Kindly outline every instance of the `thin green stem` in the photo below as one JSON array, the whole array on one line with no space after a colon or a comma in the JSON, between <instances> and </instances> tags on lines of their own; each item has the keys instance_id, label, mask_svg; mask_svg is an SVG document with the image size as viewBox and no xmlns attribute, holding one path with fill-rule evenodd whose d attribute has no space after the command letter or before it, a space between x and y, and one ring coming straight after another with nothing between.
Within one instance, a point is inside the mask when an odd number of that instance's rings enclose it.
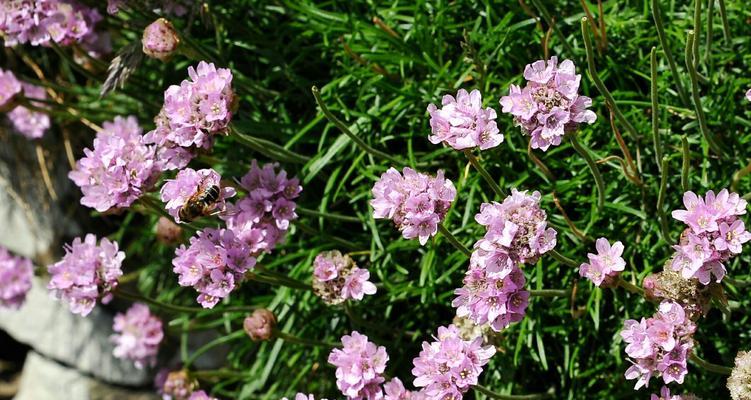
<instances>
[{"instance_id":1,"label":"thin green stem","mask_svg":"<svg viewBox=\"0 0 751 400\"><path fill-rule=\"evenodd\" d=\"M249 279L271 284L276 284L296 289L311 290L311 285L285 275L276 271L267 269L257 265L253 272L249 273Z\"/></svg>"},{"instance_id":2,"label":"thin green stem","mask_svg":"<svg viewBox=\"0 0 751 400\"><path fill-rule=\"evenodd\" d=\"M734 173L731 182L731 191L736 192L741 179L750 173L751 173L751 160L745 167L740 169Z\"/></svg>"},{"instance_id":3,"label":"thin green stem","mask_svg":"<svg viewBox=\"0 0 751 400\"><path fill-rule=\"evenodd\" d=\"M239 132L236 127L230 126L231 137L239 143L255 151L265 155L272 159L284 162L304 164L311 160L309 157L293 152L277 144L267 140L255 137Z\"/></svg>"},{"instance_id":4,"label":"thin green stem","mask_svg":"<svg viewBox=\"0 0 751 400\"><path fill-rule=\"evenodd\" d=\"M677 65L673 56L664 28L659 6L659 0L652 0L651 2L652 14L661 46L665 54L670 69L674 79L675 79L677 91L682 103L687 106L691 104L684 88L678 72Z\"/></svg>"},{"instance_id":5,"label":"thin green stem","mask_svg":"<svg viewBox=\"0 0 751 400\"><path fill-rule=\"evenodd\" d=\"M492 189L499 198L502 198L506 196L506 194L490 175L487 170L485 170L471 151L470 149L465 149L464 153L472 165L480 174L491 187Z\"/></svg>"},{"instance_id":6,"label":"thin green stem","mask_svg":"<svg viewBox=\"0 0 751 400\"><path fill-rule=\"evenodd\" d=\"M294 225L302 231L302 232L312 236L319 236L323 239L331 241L336 243L349 249L360 249L364 247L356 244L347 240L341 238L337 236L329 235L323 232L321 232L297 220Z\"/></svg>"},{"instance_id":7,"label":"thin green stem","mask_svg":"<svg viewBox=\"0 0 751 400\"><path fill-rule=\"evenodd\" d=\"M206 310L202 308L182 306L169 304L138 294L126 291L118 287L114 292L114 295L130 301L146 303L164 311L183 313L194 313L201 312Z\"/></svg>"},{"instance_id":8,"label":"thin green stem","mask_svg":"<svg viewBox=\"0 0 751 400\"><path fill-rule=\"evenodd\" d=\"M656 162L659 168L661 168L661 162L663 153L661 139L659 131L659 118L658 97L657 72L657 68L656 47L652 47L650 55L651 76L650 87L652 110L652 126L653 140Z\"/></svg>"},{"instance_id":9,"label":"thin green stem","mask_svg":"<svg viewBox=\"0 0 751 400\"><path fill-rule=\"evenodd\" d=\"M643 289L635 285L619 276L618 278L617 285L619 287L621 287L631 293L638 294L643 296L645 294L644 293Z\"/></svg>"},{"instance_id":10,"label":"thin green stem","mask_svg":"<svg viewBox=\"0 0 751 400\"><path fill-rule=\"evenodd\" d=\"M323 212L318 211L301 207L297 207L296 211L303 215L315 217L320 217L328 219L359 223L361 222L359 218L340 214Z\"/></svg>"},{"instance_id":11,"label":"thin green stem","mask_svg":"<svg viewBox=\"0 0 751 400\"><path fill-rule=\"evenodd\" d=\"M176 222L173 217L152 198L147 195L143 195L138 201L147 208L152 210L156 212L157 214L162 216L179 225L185 226L194 231L200 231L200 228L190 223L183 221L179 223Z\"/></svg>"},{"instance_id":12,"label":"thin green stem","mask_svg":"<svg viewBox=\"0 0 751 400\"><path fill-rule=\"evenodd\" d=\"M552 393L545 393L522 395L508 395L497 393L483 386L478 384L471 387L475 390L493 399L504 400L530 400L547 399L552 398Z\"/></svg>"},{"instance_id":13,"label":"thin green stem","mask_svg":"<svg viewBox=\"0 0 751 400\"><path fill-rule=\"evenodd\" d=\"M191 354L185 362L185 368L189 368L196 359L207 352L213 348L233 341L242 338L246 336L246 334L243 330L239 330L228 335L220 337L209 342L199 348Z\"/></svg>"},{"instance_id":14,"label":"thin green stem","mask_svg":"<svg viewBox=\"0 0 751 400\"><path fill-rule=\"evenodd\" d=\"M197 379L225 378L229 378L244 379L251 377L252 375L249 371L245 372L234 371L225 369L219 369L217 370L204 370L194 371L190 372L190 376Z\"/></svg>"},{"instance_id":15,"label":"thin green stem","mask_svg":"<svg viewBox=\"0 0 751 400\"><path fill-rule=\"evenodd\" d=\"M696 40L693 30L687 33L687 41L685 51L685 63L689 73L691 84L691 93L696 116L699 121L700 130L712 151L718 155L722 156L722 150L712 134L709 130L704 112L702 106L699 90L698 75L693 60L696 56L693 52L693 44Z\"/></svg>"},{"instance_id":16,"label":"thin green stem","mask_svg":"<svg viewBox=\"0 0 751 400\"><path fill-rule=\"evenodd\" d=\"M571 293L571 289L540 289L536 290L529 290L530 296L537 297L542 297L546 298L553 297L568 297Z\"/></svg>"},{"instance_id":17,"label":"thin green stem","mask_svg":"<svg viewBox=\"0 0 751 400\"><path fill-rule=\"evenodd\" d=\"M690 178L689 174L690 164L690 152L688 140L686 135L682 135L681 139L682 155L682 166L681 181L682 191L686 192L690 190Z\"/></svg>"},{"instance_id":18,"label":"thin green stem","mask_svg":"<svg viewBox=\"0 0 751 400\"><path fill-rule=\"evenodd\" d=\"M405 162L390 155L382 151L375 149L353 133L350 130L343 122L334 116L326 106L321 97L319 87L313 86L311 90L317 104L326 118L359 147L364 151L376 157L379 157L389 161L393 164L399 166L405 165Z\"/></svg>"},{"instance_id":19,"label":"thin green stem","mask_svg":"<svg viewBox=\"0 0 751 400\"><path fill-rule=\"evenodd\" d=\"M707 371L717 374L729 376L734 368L711 363L701 358L692 351L689 358L693 363Z\"/></svg>"},{"instance_id":20,"label":"thin green stem","mask_svg":"<svg viewBox=\"0 0 751 400\"><path fill-rule=\"evenodd\" d=\"M304 338L299 337L279 330L275 330L274 333L275 337L276 337L287 342L304 345L313 346L327 347L332 348L340 345L337 343L331 343L325 342Z\"/></svg>"},{"instance_id":21,"label":"thin green stem","mask_svg":"<svg viewBox=\"0 0 751 400\"><path fill-rule=\"evenodd\" d=\"M693 30L695 39L692 42L693 68L698 71L699 63L699 41L701 34L701 18L702 4L704 0L694 0L694 23Z\"/></svg>"},{"instance_id":22,"label":"thin green stem","mask_svg":"<svg viewBox=\"0 0 751 400\"><path fill-rule=\"evenodd\" d=\"M539 10L549 27L551 27L559 38L569 55L572 57L576 54L571 46L567 41L565 36L563 33L553 21L551 15L547 9L544 5L540 0L532 0L533 5Z\"/></svg>"},{"instance_id":23,"label":"thin green stem","mask_svg":"<svg viewBox=\"0 0 751 400\"><path fill-rule=\"evenodd\" d=\"M570 141L573 147L584 159L591 171L596 184L598 192L598 201L597 203L598 211L602 212L605 200L605 184L596 163L586 150L578 141L576 132L572 132L569 136Z\"/></svg>"},{"instance_id":24,"label":"thin green stem","mask_svg":"<svg viewBox=\"0 0 751 400\"><path fill-rule=\"evenodd\" d=\"M669 164L667 156L664 156L661 165L661 178L656 207L660 222L663 239L669 244L673 244L668 227L667 218L664 209L664 202L666 193Z\"/></svg>"},{"instance_id":25,"label":"thin green stem","mask_svg":"<svg viewBox=\"0 0 751 400\"><path fill-rule=\"evenodd\" d=\"M557 250L553 249L546 253L546 254L550 254L553 258L562 264L566 265L573 268L577 268L581 265L580 264L573 260L559 253Z\"/></svg>"},{"instance_id":26,"label":"thin green stem","mask_svg":"<svg viewBox=\"0 0 751 400\"><path fill-rule=\"evenodd\" d=\"M726 9L724 0L719 0L719 9L721 17L723 28L723 36L727 46L731 45L731 38L730 29L727 17Z\"/></svg>"},{"instance_id":27,"label":"thin green stem","mask_svg":"<svg viewBox=\"0 0 751 400\"><path fill-rule=\"evenodd\" d=\"M706 42L704 55L704 59L705 63L709 66L708 73L711 77L712 68L711 67L711 50L713 42L713 31L714 27L713 22L714 4L715 0L708 0L707 15L707 25Z\"/></svg>"},{"instance_id":28,"label":"thin green stem","mask_svg":"<svg viewBox=\"0 0 751 400\"><path fill-rule=\"evenodd\" d=\"M448 231L443 224L439 224L438 227L439 232L457 249L461 252L468 257L471 257L472 251L465 246L455 238L453 234Z\"/></svg>"}]
</instances>

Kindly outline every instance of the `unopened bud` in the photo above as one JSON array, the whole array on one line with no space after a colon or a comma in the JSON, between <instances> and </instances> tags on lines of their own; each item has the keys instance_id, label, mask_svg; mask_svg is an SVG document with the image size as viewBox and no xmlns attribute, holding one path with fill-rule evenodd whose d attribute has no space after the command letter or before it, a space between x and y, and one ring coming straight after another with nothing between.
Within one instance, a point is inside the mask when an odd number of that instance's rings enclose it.
<instances>
[{"instance_id":1,"label":"unopened bud","mask_svg":"<svg viewBox=\"0 0 751 400\"><path fill-rule=\"evenodd\" d=\"M164 61L168 59L173 55L180 43L180 40L177 32L169 21L163 18L159 18L145 28L142 40L142 45L143 53L150 57Z\"/></svg>"},{"instance_id":2,"label":"unopened bud","mask_svg":"<svg viewBox=\"0 0 751 400\"><path fill-rule=\"evenodd\" d=\"M160 242L164 244L173 244L177 243L181 240L182 236L182 228L169 219L163 216L159 218L156 227L156 239Z\"/></svg>"},{"instance_id":3,"label":"unopened bud","mask_svg":"<svg viewBox=\"0 0 751 400\"><path fill-rule=\"evenodd\" d=\"M246 333L253 341L262 341L269 340L273 335L277 322L273 313L266 309L257 309L249 316L245 318L243 326Z\"/></svg>"}]
</instances>

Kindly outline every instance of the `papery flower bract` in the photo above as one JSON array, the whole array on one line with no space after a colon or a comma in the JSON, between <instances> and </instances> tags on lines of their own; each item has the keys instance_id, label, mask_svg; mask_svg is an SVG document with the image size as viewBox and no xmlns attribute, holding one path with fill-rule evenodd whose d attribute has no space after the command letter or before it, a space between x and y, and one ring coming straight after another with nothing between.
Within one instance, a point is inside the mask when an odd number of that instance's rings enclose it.
<instances>
[{"instance_id":1,"label":"papery flower bract","mask_svg":"<svg viewBox=\"0 0 751 400\"><path fill-rule=\"evenodd\" d=\"M69 172L68 176L82 190L81 204L103 212L113 208L126 208L152 188L160 172L156 167L153 146L148 146L143 143L142 131L135 117L131 116L125 118L118 116L112 121L105 122L93 141L93 149L84 149L85 156L77 161L75 170Z\"/></svg>"},{"instance_id":2,"label":"papery flower bract","mask_svg":"<svg viewBox=\"0 0 751 400\"><path fill-rule=\"evenodd\" d=\"M10 106L10 102L22 89L22 84L15 76L12 71L7 71L0 68L0 110L7 106ZM0 24L3 22L0 14ZM3 11L0 7L0 13Z\"/></svg>"},{"instance_id":3,"label":"papery flower bract","mask_svg":"<svg viewBox=\"0 0 751 400\"><path fill-rule=\"evenodd\" d=\"M739 351L734 361L734 366L727 381L727 387L733 400L747 400L751 399L751 385L748 384L751 382L751 352Z\"/></svg>"},{"instance_id":4,"label":"papery flower bract","mask_svg":"<svg viewBox=\"0 0 751 400\"><path fill-rule=\"evenodd\" d=\"M591 106L592 100L588 97L579 95L578 92L581 76L575 73L575 67L573 61L565 60L559 66L557 57L553 56L548 61L540 60L526 66L523 77L528 81L524 88L511 84L508 95L501 98L502 112L513 114L515 125L520 126L523 132L531 137L531 147L545 151L551 146L558 146L566 133L576 130L580 123L593 124L596 119L596 114L587 108Z\"/></svg>"},{"instance_id":5,"label":"papery flower bract","mask_svg":"<svg viewBox=\"0 0 751 400\"><path fill-rule=\"evenodd\" d=\"M358 267L349 255L343 255L337 250L323 252L316 256L313 263L314 268L313 275L313 290L315 294L328 304L332 305L339 304L347 300L362 300L365 294L371 295L376 293L376 286L369 281L369 272Z\"/></svg>"},{"instance_id":6,"label":"papery flower bract","mask_svg":"<svg viewBox=\"0 0 751 400\"><path fill-rule=\"evenodd\" d=\"M75 238L71 244L65 246L65 254L62 260L48 267L51 277L48 288L55 297L64 301L69 305L71 312L85 316L91 312L98 299L105 305L113 298L112 292L118 285L117 279L123 274L121 266L126 254L118 249L118 244L105 238L101 239L98 245L96 236L92 234L87 234L83 241L79 238Z\"/></svg>"},{"instance_id":7,"label":"papery flower bract","mask_svg":"<svg viewBox=\"0 0 751 400\"><path fill-rule=\"evenodd\" d=\"M152 314L147 305L140 303L135 303L124 313L119 313L114 317L113 334L111 339L115 346L113 353L115 357L132 360L137 368L141 369L147 366L152 367L156 364L156 359L160 344L164 337L161 320Z\"/></svg>"},{"instance_id":8,"label":"papery flower bract","mask_svg":"<svg viewBox=\"0 0 751 400\"><path fill-rule=\"evenodd\" d=\"M435 178L421 173L405 166L402 176L396 169L391 168L381 176L372 189L373 197L370 203L374 210L374 217L391 219L406 239L418 238L421 245L425 244L429 238L435 235L450 206L456 196L456 190L452 182L444 177L443 171L439 170Z\"/></svg>"},{"instance_id":9,"label":"papery flower bract","mask_svg":"<svg viewBox=\"0 0 751 400\"><path fill-rule=\"evenodd\" d=\"M470 93L461 88L455 98L450 95L443 96L441 109L437 108L434 104L430 104L427 109L430 115L430 122L432 133L429 139L432 143L437 144L443 142L457 150L478 147L483 150L495 147L504 141L504 136L500 133L495 121L496 115L495 110L489 107L483 109L481 95L479 90L474 90Z\"/></svg>"},{"instance_id":10,"label":"papery flower bract","mask_svg":"<svg viewBox=\"0 0 751 400\"><path fill-rule=\"evenodd\" d=\"M382 398L382 390L380 386L384 381L383 374L389 358L384 347L376 345L368 340L368 337L354 330L350 335L346 335L341 338L343 348L334 348L328 356L328 362L336 367L337 388L349 399L356 400L374 400Z\"/></svg>"},{"instance_id":11,"label":"papery flower bract","mask_svg":"<svg viewBox=\"0 0 751 400\"><path fill-rule=\"evenodd\" d=\"M33 269L31 261L27 258L13 255L5 248L0 245L0 306L15 309L20 308L24 302L27 294L32 286Z\"/></svg>"},{"instance_id":12,"label":"papery flower bract","mask_svg":"<svg viewBox=\"0 0 751 400\"><path fill-rule=\"evenodd\" d=\"M183 221L185 217L190 217L189 220L196 217L208 215L216 210L222 212L226 210L225 200L235 195L235 189L231 187L221 187L221 177L214 169L202 169L197 171L190 168L186 168L178 172L175 179L167 180L162 187L160 192L161 200L166 203L165 207L167 211L178 223ZM219 190L215 201L197 201L202 197L206 197L205 193L214 187ZM191 215L193 207L188 203L192 201L200 203L195 211L198 215ZM187 215L181 212L184 207L190 210Z\"/></svg>"},{"instance_id":13,"label":"papery flower bract","mask_svg":"<svg viewBox=\"0 0 751 400\"><path fill-rule=\"evenodd\" d=\"M255 265L257 259L251 255L249 247L241 240L237 238L231 230L207 228L191 237L189 246L182 245L176 249L175 257L172 261L174 272L178 274L178 282L180 286L191 286L199 292L197 300L204 308L212 308L222 299L228 296L237 286L244 277L245 273Z\"/></svg>"},{"instance_id":14,"label":"papery flower bract","mask_svg":"<svg viewBox=\"0 0 751 400\"><path fill-rule=\"evenodd\" d=\"M49 116L42 112L30 109L24 106L20 105L12 109L8 114L8 118L17 132L30 139L37 139L42 137L51 124ZM47 100L47 95L44 88L26 83L22 83L23 93L26 98L32 99ZM33 100L28 101L36 107L44 108L44 104Z\"/></svg>"},{"instance_id":15,"label":"papery flower bract","mask_svg":"<svg viewBox=\"0 0 751 400\"><path fill-rule=\"evenodd\" d=\"M169 59L174 53L180 43L179 36L171 23L164 18L160 18L147 26L144 30L142 40L142 49L143 53L150 57L165 61Z\"/></svg>"},{"instance_id":16,"label":"papery flower bract","mask_svg":"<svg viewBox=\"0 0 751 400\"><path fill-rule=\"evenodd\" d=\"M598 238L596 244L597 254L588 253L589 263L582 263L579 270L580 276L585 277L599 287L605 284L610 285L618 275L624 269L626 264L622 256L624 248L623 244L618 240L611 246L606 238Z\"/></svg>"}]
</instances>

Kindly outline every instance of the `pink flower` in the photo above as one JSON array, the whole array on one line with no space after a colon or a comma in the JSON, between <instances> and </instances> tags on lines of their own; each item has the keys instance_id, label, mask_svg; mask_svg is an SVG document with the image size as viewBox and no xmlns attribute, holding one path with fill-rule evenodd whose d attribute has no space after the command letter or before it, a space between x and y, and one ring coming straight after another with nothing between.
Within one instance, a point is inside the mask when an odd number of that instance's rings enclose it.
<instances>
[{"instance_id":1,"label":"pink flower","mask_svg":"<svg viewBox=\"0 0 751 400\"><path fill-rule=\"evenodd\" d=\"M701 400L694 395L689 393L681 395L671 395L670 389L667 386L663 386L660 391L660 395L655 394L651 394L650 400Z\"/></svg>"},{"instance_id":2,"label":"pink flower","mask_svg":"<svg viewBox=\"0 0 751 400\"><path fill-rule=\"evenodd\" d=\"M201 390L198 391L194 392L193 392L188 399L189 400L218 400L217 398L209 396L205 391Z\"/></svg>"},{"instance_id":3,"label":"pink flower","mask_svg":"<svg viewBox=\"0 0 751 400\"><path fill-rule=\"evenodd\" d=\"M5 248L0 245L0 306L13 309L17 309L21 307L25 301L28 292L32 286L33 269L31 261L26 258L18 256L14 256Z\"/></svg>"},{"instance_id":4,"label":"pink flower","mask_svg":"<svg viewBox=\"0 0 751 400\"><path fill-rule=\"evenodd\" d=\"M521 127L523 133L531 136L531 147L545 151L551 146L558 146L566 133L576 130L579 124L584 123L593 124L596 119L596 114L588 109L591 105L591 98L578 95L581 76L575 73L575 67L572 61L566 60L559 65L557 57L553 56L549 61L540 60L526 66L523 74L528 83L524 88L511 84L508 96L501 97L502 112L512 114L516 125Z\"/></svg>"},{"instance_id":5,"label":"pink flower","mask_svg":"<svg viewBox=\"0 0 751 400\"><path fill-rule=\"evenodd\" d=\"M585 263L581 264L579 272L581 276L591 280L596 286L600 286L606 281L610 281L617 277L620 272L624 270L626 264L622 256L624 248L623 244L618 240L611 246L606 238L598 238L596 244L597 254L588 253L589 263Z\"/></svg>"},{"instance_id":6,"label":"pink flower","mask_svg":"<svg viewBox=\"0 0 751 400\"><path fill-rule=\"evenodd\" d=\"M165 182L160 192L162 201L166 203L165 207L169 214L178 222L189 221L201 216L209 215L215 211L224 212L226 208L225 200L235 195L235 189L230 187L221 187L221 176L212 169L202 169L197 171L190 168L186 168L178 172L176 178Z\"/></svg>"},{"instance_id":7,"label":"pink flower","mask_svg":"<svg viewBox=\"0 0 751 400\"><path fill-rule=\"evenodd\" d=\"M715 239L714 243L715 249L721 251L728 250L734 254L739 254L743 251L741 245L751 240L751 233L745 230L745 226L742 220L738 219L730 225L724 221L719 225L720 235Z\"/></svg>"},{"instance_id":8,"label":"pink flower","mask_svg":"<svg viewBox=\"0 0 751 400\"><path fill-rule=\"evenodd\" d=\"M370 203L374 210L373 217L391 219L406 239L419 238L420 244L424 245L430 237L435 235L441 222L445 216L456 195L456 190L450 180L444 178L443 171L439 171L435 178L404 167L402 176L396 169L391 168L381 176L372 189L373 198Z\"/></svg>"},{"instance_id":9,"label":"pink flower","mask_svg":"<svg viewBox=\"0 0 751 400\"><path fill-rule=\"evenodd\" d=\"M311 394L309 394L297 393L294 399L295 400L315 400L315 397ZM288 400L285 396L282 400ZM323 398L319 400L328 400L324 398Z\"/></svg>"},{"instance_id":10,"label":"pink flower","mask_svg":"<svg viewBox=\"0 0 751 400\"><path fill-rule=\"evenodd\" d=\"M37 139L42 137L46 131L51 125L49 116L47 114L18 105L8 113L8 117L16 131L30 139ZM25 83L22 84L24 96L29 99L47 100L47 95L45 89L41 87ZM44 108L45 104L32 100L28 100L31 104L37 107Z\"/></svg>"},{"instance_id":11,"label":"pink flower","mask_svg":"<svg viewBox=\"0 0 751 400\"><path fill-rule=\"evenodd\" d=\"M78 42L91 42L95 36L94 25L103 18L96 9L87 7L74 0L42 0L38 1L6 1L0 2L0 29L6 46L28 43L34 46L43 45L50 45L50 41L63 45L68 45Z\"/></svg>"},{"instance_id":12,"label":"pink flower","mask_svg":"<svg viewBox=\"0 0 751 400\"><path fill-rule=\"evenodd\" d=\"M113 328L115 334L110 338L115 345L113 353L115 357L132 360L137 368L141 369L147 366L153 367L156 363L156 359L160 344L164 337L161 320L151 314L146 304L135 303L124 313L119 313L115 316Z\"/></svg>"},{"instance_id":13,"label":"pink flower","mask_svg":"<svg viewBox=\"0 0 751 400\"><path fill-rule=\"evenodd\" d=\"M383 384L384 400L427 400L421 392L415 392L407 390L399 378L393 378L392 380Z\"/></svg>"},{"instance_id":14,"label":"pink flower","mask_svg":"<svg viewBox=\"0 0 751 400\"><path fill-rule=\"evenodd\" d=\"M351 335L346 335L341 338L343 349L334 348L329 355L328 362L336 367L337 388L349 399L358 400L365 399L369 400L382 399L382 393L380 384L384 382L383 373L389 358L383 346L377 346L368 340L368 337L354 330Z\"/></svg>"},{"instance_id":15,"label":"pink flower","mask_svg":"<svg viewBox=\"0 0 751 400\"><path fill-rule=\"evenodd\" d=\"M490 107L483 109L481 95L479 90L474 90L470 93L460 88L455 99L452 95L445 95L442 100L442 108L438 109L435 105L430 104L427 109L431 117L430 122L432 133L429 139L434 145L443 142L457 150L478 147L483 150L498 146L505 139L499 132L495 121L497 113Z\"/></svg>"},{"instance_id":16,"label":"pink flower","mask_svg":"<svg viewBox=\"0 0 751 400\"><path fill-rule=\"evenodd\" d=\"M746 92L745 96L748 101L751 101L751 89L750 89Z\"/></svg>"},{"instance_id":17,"label":"pink flower","mask_svg":"<svg viewBox=\"0 0 751 400\"><path fill-rule=\"evenodd\" d=\"M365 294L372 295L376 293L376 288L374 284L369 281L370 274L367 270L356 268L347 277L346 275L344 285L342 288L342 297L346 299L349 298L356 300L362 300Z\"/></svg>"},{"instance_id":18,"label":"pink flower","mask_svg":"<svg viewBox=\"0 0 751 400\"><path fill-rule=\"evenodd\" d=\"M349 255L343 255L338 250L321 252L314 260L313 289L315 294L328 304L332 305L339 304L348 299L361 301L365 295L371 295L376 293L376 286L369 281L370 273L366 270L358 267Z\"/></svg>"},{"instance_id":19,"label":"pink flower","mask_svg":"<svg viewBox=\"0 0 751 400\"><path fill-rule=\"evenodd\" d=\"M88 233L83 241L79 238L75 238L71 244L65 246L65 256L61 260L47 268L51 276L48 288L56 298L61 299L68 303L71 312L85 316L89 314L99 298L103 304L108 303L113 297L111 292L117 287L117 280L122 274L121 264L125 257L124 252L118 250L118 242L112 242L103 237L97 246L97 236Z\"/></svg>"},{"instance_id":20,"label":"pink flower","mask_svg":"<svg viewBox=\"0 0 751 400\"><path fill-rule=\"evenodd\" d=\"M12 71L7 71L0 68L0 109L6 106L9 106L11 101L22 89L22 84L15 76ZM1 28L3 19L0 17L0 26ZM2 11L2 5L0 5L0 14Z\"/></svg>"}]
</instances>

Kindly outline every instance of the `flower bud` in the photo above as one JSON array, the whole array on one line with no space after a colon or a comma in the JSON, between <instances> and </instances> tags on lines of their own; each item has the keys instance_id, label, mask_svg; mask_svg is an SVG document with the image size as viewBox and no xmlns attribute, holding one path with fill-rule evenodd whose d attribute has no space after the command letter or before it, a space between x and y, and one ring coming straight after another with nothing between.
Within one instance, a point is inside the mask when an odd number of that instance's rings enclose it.
<instances>
[{"instance_id":1,"label":"flower bud","mask_svg":"<svg viewBox=\"0 0 751 400\"><path fill-rule=\"evenodd\" d=\"M169 21L163 18L159 18L145 28L142 40L142 45L143 53L150 57L165 61L173 55L180 43L180 40L177 32Z\"/></svg>"},{"instance_id":2,"label":"flower bud","mask_svg":"<svg viewBox=\"0 0 751 400\"><path fill-rule=\"evenodd\" d=\"M243 325L245 331L252 341L262 341L269 340L272 336L277 322L273 313L266 309L257 309L249 316L245 318Z\"/></svg>"},{"instance_id":3,"label":"flower bud","mask_svg":"<svg viewBox=\"0 0 751 400\"><path fill-rule=\"evenodd\" d=\"M177 243L181 240L182 234L182 228L169 219L163 216L159 218L156 227L156 239L161 243L168 245Z\"/></svg>"},{"instance_id":4,"label":"flower bud","mask_svg":"<svg viewBox=\"0 0 751 400\"><path fill-rule=\"evenodd\" d=\"M733 400L751 400L751 352L740 351L737 355L735 361L735 365L727 382L727 387Z\"/></svg>"}]
</instances>

